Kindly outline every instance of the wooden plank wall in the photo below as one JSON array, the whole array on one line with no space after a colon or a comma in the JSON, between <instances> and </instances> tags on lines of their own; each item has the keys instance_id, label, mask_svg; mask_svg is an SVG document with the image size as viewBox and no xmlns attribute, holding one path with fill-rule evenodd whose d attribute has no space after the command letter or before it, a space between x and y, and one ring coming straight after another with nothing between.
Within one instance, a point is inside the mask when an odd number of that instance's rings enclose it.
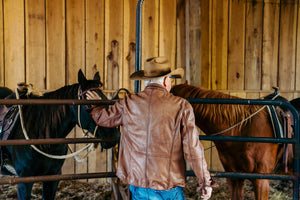
<instances>
[{"instance_id":1,"label":"wooden plank wall","mask_svg":"<svg viewBox=\"0 0 300 200\"><path fill-rule=\"evenodd\" d=\"M129 80L129 74L134 73L135 50L136 8L138 0L44 0L0 0L0 85L14 89L18 82L32 83L36 88L42 91L57 89L65 85L77 82L77 73L79 69L83 70L88 78L92 78L95 72L99 71L106 90L109 96L111 92L122 87L134 90L134 82ZM143 8L143 60L150 56L167 55L175 69L176 57L176 4L171 0L157 0L155 1L145 1ZM75 173L99 172L108 170L108 160L110 152L105 150L101 153L99 148L90 154L87 160L81 163L77 163L72 159L68 159L63 168L63 173ZM81 130L77 128L70 133L68 137L81 137ZM73 150L80 149L83 145L70 145Z\"/></svg>"},{"instance_id":2,"label":"wooden plank wall","mask_svg":"<svg viewBox=\"0 0 300 200\"><path fill-rule=\"evenodd\" d=\"M143 4L142 20L142 61L149 57L163 55L169 58L173 69L180 66L186 69L186 75L179 83L186 80L191 84L215 90L220 90L233 95L245 98L259 98L271 92L273 86L279 87L282 95L289 99L300 97L300 13L299 0L145 0ZM117 89L123 87L134 90L134 82L129 80L128 76L134 71L135 53L136 8L138 0L0 0L0 85L15 88L18 82L32 83L35 87L41 90L53 90L77 82L77 75L78 69L82 69L88 78L92 78L95 72L99 71L108 96ZM64 173L107 171L107 165L108 151L101 152L99 148L84 162L79 164L70 159L64 164ZM215 150L211 150L206 155L215 161L208 164L216 170L221 168L216 158L217 154ZM78 129L74 129L68 137L80 137L82 132ZM79 149L80 145L72 145L72 149ZM210 142L205 144L206 147L210 146Z\"/></svg>"},{"instance_id":3,"label":"wooden plank wall","mask_svg":"<svg viewBox=\"0 0 300 200\"><path fill-rule=\"evenodd\" d=\"M201 86L211 89L218 90L223 90L246 97L252 97L256 98L264 94L272 91L272 86L278 87L287 98L295 98L299 96L299 71L300 67L299 62L299 0L231 0L225 1L211 0L201 0L201 23L202 27L201 40L202 58L202 63ZM199 2L196 0L190 0L190 5L194 2ZM194 40L190 38L190 43ZM252 94L257 92L257 96Z\"/></svg>"}]
</instances>

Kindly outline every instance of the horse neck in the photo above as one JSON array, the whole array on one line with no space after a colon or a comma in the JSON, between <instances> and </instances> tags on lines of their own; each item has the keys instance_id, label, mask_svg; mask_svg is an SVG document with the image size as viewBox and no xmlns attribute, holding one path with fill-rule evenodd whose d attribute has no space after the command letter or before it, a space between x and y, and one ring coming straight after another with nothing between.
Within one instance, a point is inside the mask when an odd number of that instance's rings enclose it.
<instances>
[{"instance_id":1,"label":"horse neck","mask_svg":"<svg viewBox=\"0 0 300 200\"><path fill-rule=\"evenodd\" d=\"M216 105L208 104L197 104L193 106L195 114L195 121L197 126L208 135L212 134L217 133L228 128L231 124L224 120L221 120L220 114L216 113L218 109Z\"/></svg>"},{"instance_id":2,"label":"horse neck","mask_svg":"<svg viewBox=\"0 0 300 200\"><path fill-rule=\"evenodd\" d=\"M27 131L30 136L34 138L63 138L67 136L71 130L75 127L76 123L74 119L74 115L72 112L70 105L29 105L22 108L24 117L25 125ZM48 99L73 99L77 98L78 85L73 85L71 86L66 86L55 91L47 93L40 97L33 97L31 98Z\"/></svg>"},{"instance_id":3,"label":"horse neck","mask_svg":"<svg viewBox=\"0 0 300 200\"><path fill-rule=\"evenodd\" d=\"M79 84L75 84L71 85L65 86L61 88L54 91L45 93L44 95L39 98L44 99L76 99L78 98L78 94Z\"/></svg>"},{"instance_id":4,"label":"horse neck","mask_svg":"<svg viewBox=\"0 0 300 200\"><path fill-rule=\"evenodd\" d=\"M229 128L237 123L241 122L244 118L250 115L255 109L249 110L251 108L241 105L219 104L192 104L195 115L195 121L197 126L207 134L214 134ZM175 94L184 98L193 98L226 99L237 99L237 97L231 96L221 92L210 90L188 85L179 85L174 87Z\"/></svg>"},{"instance_id":5,"label":"horse neck","mask_svg":"<svg viewBox=\"0 0 300 200\"><path fill-rule=\"evenodd\" d=\"M261 110L261 106L257 105L245 105L223 104L199 104L194 106L194 110L196 119L196 123L199 128L209 135L222 133L226 130L230 130L232 135L241 134L240 130L244 128L248 123L252 123L254 119L255 120L261 119L262 120L266 119L267 114L265 109Z\"/></svg>"}]
</instances>

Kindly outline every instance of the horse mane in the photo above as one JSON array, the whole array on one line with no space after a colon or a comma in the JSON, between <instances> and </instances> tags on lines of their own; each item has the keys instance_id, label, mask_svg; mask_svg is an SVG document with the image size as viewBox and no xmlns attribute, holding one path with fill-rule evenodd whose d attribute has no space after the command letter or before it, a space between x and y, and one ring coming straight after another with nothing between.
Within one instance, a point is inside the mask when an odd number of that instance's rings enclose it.
<instances>
[{"instance_id":1,"label":"horse mane","mask_svg":"<svg viewBox=\"0 0 300 200\"><path fill-rule=\"evenodd\" d=\"M229 127L241 122L252 114L258 110L263 106L257 105L249 105L227 104L193 104L194 112L201 116L202 120L206 119L210 120L213 124L217 124L226 123ZM171 91L174 95L183 97L184 98L200 98L223 99L241 99L240 97L233 96L217 91L210 90L202 88L195 86L183 84L173 86ZM259 116L267 111L264 109L256 115ZM250 119L241 124L239 127L240 128L252 119Z\"/></svg>"},{"instance_id":2,"label":"horse mane","mask_svg":"<svg viewBox=\"0 0 300 200\"><path fill-rule=\"evenodd\" d=\"M41 104L37 105L26 105L22 106L23 118L26 130L30 138L56 138L60 136L58 134L60 130L65 130L70 131L71 127L65 127L64 122L67 116L70 112L70 106L66 105L44 105ZM65 86L57 90L50 92L48 92L40 96L34 94L30 94L25 98L34 99L76 99L78 90L79 84L74 84L69 86Z\"/></svg>"}]
</instances>

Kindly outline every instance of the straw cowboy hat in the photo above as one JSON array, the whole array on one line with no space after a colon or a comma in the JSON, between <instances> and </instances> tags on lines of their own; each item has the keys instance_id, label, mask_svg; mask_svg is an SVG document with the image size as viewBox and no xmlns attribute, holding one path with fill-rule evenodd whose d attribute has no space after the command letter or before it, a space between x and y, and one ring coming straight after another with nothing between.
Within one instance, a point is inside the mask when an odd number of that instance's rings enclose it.
<instances>
[{"instance_id":1,"label":"straw cowboy hat","mask_svg":"<svg viewBox=\"0 0 300 200\"><path fill-rule=\"evenodd\" d=\"M171 71L170 63L166 57L154 57L147 59L144 64L144 70L140 70L130 75L130 79L133 80L146 80L153 79L166 76L170 76L172 78L182 78L184 74L184 72L183 68L178 68L173 71Z\"/></svg>"}]
</instances>

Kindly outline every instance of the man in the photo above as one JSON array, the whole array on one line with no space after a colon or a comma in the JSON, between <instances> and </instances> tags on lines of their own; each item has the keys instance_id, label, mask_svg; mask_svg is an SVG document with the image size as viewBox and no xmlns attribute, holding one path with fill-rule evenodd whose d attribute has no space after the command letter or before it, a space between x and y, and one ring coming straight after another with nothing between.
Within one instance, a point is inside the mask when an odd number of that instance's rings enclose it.
<instances>
[{"instance_id":1,"label":"man","mask_svg":"<svg viewBox=\"0 0 300 200\"><path fill-rule=\"evenodd\" d=\"M181 78L185 72L181 68L171 71L170 65L167 59L163 57L156 57L147 59L144 65L144 70L137 71L129 77L133 80L144 80L146 87L142 92L127 95L121 100L117 102L107 110L96 106L92 109L91 114L95 122L100 126L112 127L122 125L122 130L119 153L117 176L123 181L129 184L133 199L174 199L178 200L185 199L183 188L186 180L185 173L186 172L184 155L185 156L199 180L199 189L202 189L202 199L209 199L211 195L212 191L213 182L207 169L207 164L204 155L203 147L199 140L192 107L189 102L182 98L175 96L170 93L171 85L171 78ZM88 99L100 99L94 92L88 92Z\"/></svg>"}]
</instances>

